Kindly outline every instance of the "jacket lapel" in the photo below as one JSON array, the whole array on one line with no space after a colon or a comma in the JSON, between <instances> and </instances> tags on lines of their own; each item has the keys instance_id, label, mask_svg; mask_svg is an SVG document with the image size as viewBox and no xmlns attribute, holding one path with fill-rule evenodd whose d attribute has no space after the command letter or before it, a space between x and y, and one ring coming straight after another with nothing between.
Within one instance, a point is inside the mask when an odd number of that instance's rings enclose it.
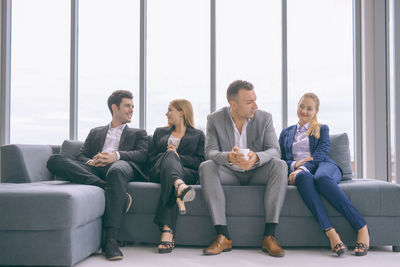
<instances>
[{"instance_id":1,"label":"jacket lapel","mask_svg":"<svg viewBox=\"0 0 400 267\"><path fill-rule=\"evenodd\" d=\"M232 148L235 146L234 135L234 130L231 118L230 119L229 108L227 108L225 114L225 127L226 133L228 137L229 146Z\"/></svg>"},{"instance_id":2,"label":"jacket lapel","mask_svg":"<svg viewBox=\"0 0 400 267\"><path fill-rule=\"evenodd\" d=\"M118 148L121 148L121 146L125 140L127 135L128 129L129 128L127 124L124 128L124 129L121 135L119 143Z\"/></svg>"},{"instance_id":3,"label":"jacket lapel","mask_svg":"<svg viewBox=\"0 0 400 267\"><path fill-rule=\"evenodd\" d=\"M109 125L106 125L99 133L99 137L98 135L99 140L98 145L99 143L98 152L101 152L104 146L104 145L106 138L109 127Z\"/></svg>"},{"instance_id":4,"label":"jacket lapel","mask_svg":"<svg viewBox=\"0 0 400 267\"><path fill-rule=\"evenodd\" d=\"M189 144L188 142L190 141L190 137L192 134L193 130L194 129L188 126L186 129L185 135L182 137L178 147L178 151L177 149L178 154Z\"/></svg>"},{"instance_id":5,"label":"jacket lapel","mask_svg":"<svg viewBox=\"0 0 400 267\"><path fill-rule=\"evenodd\" d=\"M174 129L174 126L171 126L166 128L166 133L160 137L159 144L166 149L168 146L168 140Z\"/></svg>"},{"instance_id":6,"label":"jacket lapel","mask_svg":"<svg viewBox=\"0 0 400 267\"><path fill-rule=\"evenodd\" d=\"M310 134L309 139L310 153L313 153L315 149L316 145L316 141L317 141L315 137L316 136L311 135Z\"/></svg>"},{"instance_id":7,"label":"jacket lapel","mask_svg":"<svg viewBox=\"0 0 400 267\"><path fill-rule=\"evenodd\" d=\"M294 141L295 134L297 129L296 125L295 127L290 128L288 132L287 147L287 149L286 147L288 154L289 152L289 157L290 159L293 155L292 149L292 145Z\"/></svg>"},{"instance_id":8,"label":"jacket lapel","mask_svg":"<svg viewBox=\"0 0 400 267\"><path fill-rule=\"evenodd\" d=\"M249 120L247 125L246 132L247 146L250 150L254 150L253 142L256 141L257 137L257 132L255 128L254 129L255 123L254 124L255 119L253 116L253 118Z\"/></svg>"}]
</instances>

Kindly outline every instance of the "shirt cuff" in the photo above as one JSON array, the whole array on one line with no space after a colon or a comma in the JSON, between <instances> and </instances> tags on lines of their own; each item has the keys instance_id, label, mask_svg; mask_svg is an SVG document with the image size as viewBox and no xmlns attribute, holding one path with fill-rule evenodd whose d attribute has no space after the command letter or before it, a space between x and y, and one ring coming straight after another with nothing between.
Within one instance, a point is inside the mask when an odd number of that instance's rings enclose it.
<instances>
[{"instance_id":1,"label":"shirt cuff","mask_svg":"<svg viewBox=\"0 0 400 267\"><path fill-rule=\"evenodd\" d=\"M117 156L117 160L120 160L120 153L117 151L113 151L115 152Z\"/></svg>"},{"instance_id":2,"label":"shirt cuff","mask_svg":"<svg viewBox=\"0 0 400 267\"><path fill-rule=\"evenodd\" d=\"M306 167L302 166L298 167L304 171L309 172L310 172Z\"/></svg>"},{"instance_id":3,"label":"shirt cuff","mask_svg":"<svg viewBox=\"0 0 400 267\"><path fill-rule=\"evenodd\" d=\"M294 167L297 161L293 161L291 164L290 169L291 173L292 172L294 171Z\"/></svg>"}]
</instances>

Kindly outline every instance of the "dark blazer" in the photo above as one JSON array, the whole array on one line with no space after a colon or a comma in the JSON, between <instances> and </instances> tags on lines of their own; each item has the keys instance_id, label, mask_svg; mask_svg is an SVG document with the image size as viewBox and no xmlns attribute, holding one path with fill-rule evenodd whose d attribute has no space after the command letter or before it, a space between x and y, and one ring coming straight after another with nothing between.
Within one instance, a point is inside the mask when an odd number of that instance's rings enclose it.
<instances>
[{"instance_id":1,"label":"dark blazer","mask_svg":"<svg viewBox=\"0 0 400 267\"><path fill-rule=\"evenodd\" d=\"M143 168L147 160L148 147L147 132L141 129L131 128L127 125L124 129L121 135L118 151L120 155L120 160L124 160L130 163L130 165L140 173L146 181L149 178L144 174ZM109 127L109 125L107 125L91 129L91 130L80 150L78 157L79 160L85 163L98 153L102 151Z\"/></svg>"},{"instance_id":2,"label":"dark blazer","mask_svg":"<svg viewBox=\"0 0 400 267\"><path fill-rule=\"evenodd\" d=\"M198 168L201 162L204 161L204 149L205 135L201 130L195 129L191 127L187 127L185 134L182 138L178 147L177 152L184 167L191 169L198 172ZM149 151L149 160L152 167L162 155L167 151L168 143L168 139L174 129L174 125L170 127L161 127L156 129L154 133L151 145Z\"/></svg>"},{"instance_id":3,"label":"dark blazer","mask_svg":"<svg viewBox=\"0 0 400 267\"><path fill-rule=\"evenodd\" d=\"M329 158L328 154L330 150L329 127L326 125L321 125L320 132L320 138L318 139L314 136L309 136L309 142L311 155L314 159L305 163L302 166L306 167L311 173L315 173L317 169L320 162L330 162L338 166L333 160ZM279 138L279 142L282 156L282 159L287 163L289 172L290 174L290 166L294 160L293 158L292 147L294 140L295 134L297 129L297 125L293 125L283 130L282 131Z\"/></svg>"}]
</instances>

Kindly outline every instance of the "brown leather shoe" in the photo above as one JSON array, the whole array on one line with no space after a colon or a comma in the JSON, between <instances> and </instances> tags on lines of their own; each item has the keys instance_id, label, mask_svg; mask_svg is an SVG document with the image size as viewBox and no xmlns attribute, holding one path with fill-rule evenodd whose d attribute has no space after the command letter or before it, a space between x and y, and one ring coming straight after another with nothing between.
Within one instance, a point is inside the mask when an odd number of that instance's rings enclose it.
<instances>
[{"instance_id":1,"label":"brown leather shoe","mask_svg":"<svg viewBox=\"0 0 400 267\"><path fill-rule=\"evenodd\" d=\"M203 254L206 255L217 255L221 253L222 252L230 251L232 248L232 240L228 240L224 235L220 234L219 234L211 245L207 248L203 250Z\"/></svg>"},{"instance_id":2,"label":"brown leather shoe","mask_svg":"<svg viewBox=\"0 0 400 267\"><path fill-rule=\"evenodd\" d=\"M262 244L262 250L272 256L277 257L282 257L285 255L285 251L280 247L276 240L274 236L267 236L263 239Z\"/></svg>"}]
</instances>

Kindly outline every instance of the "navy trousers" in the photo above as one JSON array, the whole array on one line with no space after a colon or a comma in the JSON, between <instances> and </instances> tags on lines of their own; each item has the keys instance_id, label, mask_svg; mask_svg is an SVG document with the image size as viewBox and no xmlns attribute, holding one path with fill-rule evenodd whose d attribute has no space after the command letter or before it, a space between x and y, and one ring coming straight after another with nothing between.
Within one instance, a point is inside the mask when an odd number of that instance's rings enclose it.
<instances>
[{"instance_id":1,"label":"navy trousers","mask_svg":"<svg viewBox=\"0 0 400 267\"><path fill-rule=\"evenodd\" d=\"M321 199L320 194L339 212L349 221L353 229L357 231L367 224L359 212L355 208L347 197L338 185L342 176L340 169L336 165L329 162L321 162L314 174L306 171L302 171L298 173L295 179L295 184L303 200L314 216L319 224L322 231L333 227L330 221Z\"/></svg>"}]
</instances>

